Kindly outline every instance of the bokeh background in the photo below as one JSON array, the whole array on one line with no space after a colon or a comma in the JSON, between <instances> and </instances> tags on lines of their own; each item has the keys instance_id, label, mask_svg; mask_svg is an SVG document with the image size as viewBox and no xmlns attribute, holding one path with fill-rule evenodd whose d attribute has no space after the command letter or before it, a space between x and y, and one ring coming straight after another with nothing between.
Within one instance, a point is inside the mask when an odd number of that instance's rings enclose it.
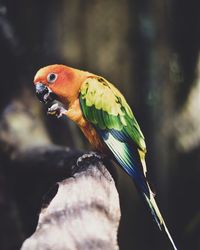
<instances>
[{"instance_id":1,"label":"bokeh background","mask_svg":"<svg viewBox=\"0 0 200 250\"><path fill-rule=\"evenodd\" d=\"M15 162L15 153L34 146L55 144L68 146L74 149L89 150L89 146L75 125L64 118L47 117L45 108L36 99L32 82L35 73L40 67L54 63L60 63L89 71L103 76L115 84L126 97L135 114L145 136L148 150L147 161L150 177L157 193L157 200L172 235L180 250L200 250L200 92L200 0L183 1L179 0L62 0L0 0L0 141L0 249L5 250L19 249L23 241L34 232L43 194L51 187L44 173L42 176L27 166L28 170ZM118 186L122 211L122 218L119 231L120 250L163 250L172 249L167 239L162 235L152 221L129 178L119 169L118 178Z\"/></svg>"}]
</instances>

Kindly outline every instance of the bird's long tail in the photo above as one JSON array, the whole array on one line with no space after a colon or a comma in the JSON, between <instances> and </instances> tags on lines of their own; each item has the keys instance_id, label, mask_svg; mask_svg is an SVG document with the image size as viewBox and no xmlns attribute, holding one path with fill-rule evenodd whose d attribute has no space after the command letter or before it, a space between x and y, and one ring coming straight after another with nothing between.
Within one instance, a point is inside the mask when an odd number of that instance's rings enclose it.
<instances>
[{"instance_id":1,"label":"bird's long tail","mask_svg":"<svg viewBox=\"0 0 200 250\"><path fill-rule=\"evenodd\" d=\"M137 148L134 144L129 145L124 138L127 135L115 130L109 130L109 132L106 130L98 130L105 143L111 151L116 161L122 168L133 180L139 192L143 196L144 200L152 215L156 223L161 231L165 231L167 235L173 246L174 250L178 250L169 232L160 212L155 200L153 192L152 192L147 180L147 170L145 160L145 152Z\"/></svg>"},{"instance_id":2,"label":"bird's long tail","mask_svg":"<svg viewBox=\"0 0 200 250\"><path fill-rule=\"evenodd\" d=\"M165 231L174 249L175 250L177 250L177 248L170 234L168 229L162 216L155 200L154 195L150 188L149 186L150 194L149 198L144 192L143 195L145 199L146 203L149 208L154 219L154 220L158 226L161 231Z\"/></svg>"}]
</instances>

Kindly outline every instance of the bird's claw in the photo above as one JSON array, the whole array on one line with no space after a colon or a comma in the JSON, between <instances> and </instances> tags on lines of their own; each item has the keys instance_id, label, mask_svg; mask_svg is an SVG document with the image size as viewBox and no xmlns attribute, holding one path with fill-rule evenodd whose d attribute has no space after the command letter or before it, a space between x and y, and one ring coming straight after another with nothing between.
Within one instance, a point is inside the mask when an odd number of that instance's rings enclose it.
<instances>
[{"instance_id":1,"label":"bird's claw","mask_svg":"<svg viewBox=\"0 0 200 250\"><path fill-rule=\"evenodd\" d=\"M62 117L62 116L66 111L66 109L58 103L53 104L50 108L48 108L47 114L52 115L54 115L58 118Z\"/></svg>"}]
</instances>

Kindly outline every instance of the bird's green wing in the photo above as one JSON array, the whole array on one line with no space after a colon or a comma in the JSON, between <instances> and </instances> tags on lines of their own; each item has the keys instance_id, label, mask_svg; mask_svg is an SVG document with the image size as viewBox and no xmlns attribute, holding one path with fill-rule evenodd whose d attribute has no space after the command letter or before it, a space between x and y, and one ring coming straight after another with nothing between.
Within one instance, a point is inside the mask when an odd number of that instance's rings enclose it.
<instances>
[{"instance_id":1,"label":"bird's green wing","mask_svg":"<svg viewBox=\"0 0 200 250\"><path fill-rule=\"evenodd\" d=\"M144 137L136 120L130 108L122 94L110 83L101 77L95 76L87 79L82 85L80 91L80 103L84 116L95 128L101 138L113 154L117 161L122 167L135 181L139 189L142 189L145 194L149 197L149 189L146 180L146 167L144 157L146 149Z\"/></svg>"},{"instance_id":2,"label":"bird's green wing","mask_svg":"<svg viewBox=\"0 0 200 250\"><path fill-rule=\"evenodd\" d=\"M144 152L146 152L146 147L144 137L136 120L131 110L124 97L117 88L102 77L89 77L83 84L80 91L80 101L83 112L87 120L88 120L101 130L110 129L116 130L119 135L119 139L125 140L130 143L134 143L138 148Z\"/></svg>"}]
</instances>

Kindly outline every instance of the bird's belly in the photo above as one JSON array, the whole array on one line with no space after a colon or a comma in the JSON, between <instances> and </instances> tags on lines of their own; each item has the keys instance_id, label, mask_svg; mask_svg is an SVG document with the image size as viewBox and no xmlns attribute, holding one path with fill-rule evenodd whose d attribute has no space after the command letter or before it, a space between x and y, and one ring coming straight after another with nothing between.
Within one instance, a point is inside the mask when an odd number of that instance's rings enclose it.
<instances>
[{"instance_id":1,"label":"bird's belly","mask_svg":"<svg viewBox=\"0 0 200 250\"><path fill-rule=\"evenodd\" d=\"M101 139L94 128L90 125L92 124L86 123L85 126L81 127L81 129L85 136L93 147L99 151L104 152L105 150L105 146L102 141Z\"/></svg>"}]
</instances>

